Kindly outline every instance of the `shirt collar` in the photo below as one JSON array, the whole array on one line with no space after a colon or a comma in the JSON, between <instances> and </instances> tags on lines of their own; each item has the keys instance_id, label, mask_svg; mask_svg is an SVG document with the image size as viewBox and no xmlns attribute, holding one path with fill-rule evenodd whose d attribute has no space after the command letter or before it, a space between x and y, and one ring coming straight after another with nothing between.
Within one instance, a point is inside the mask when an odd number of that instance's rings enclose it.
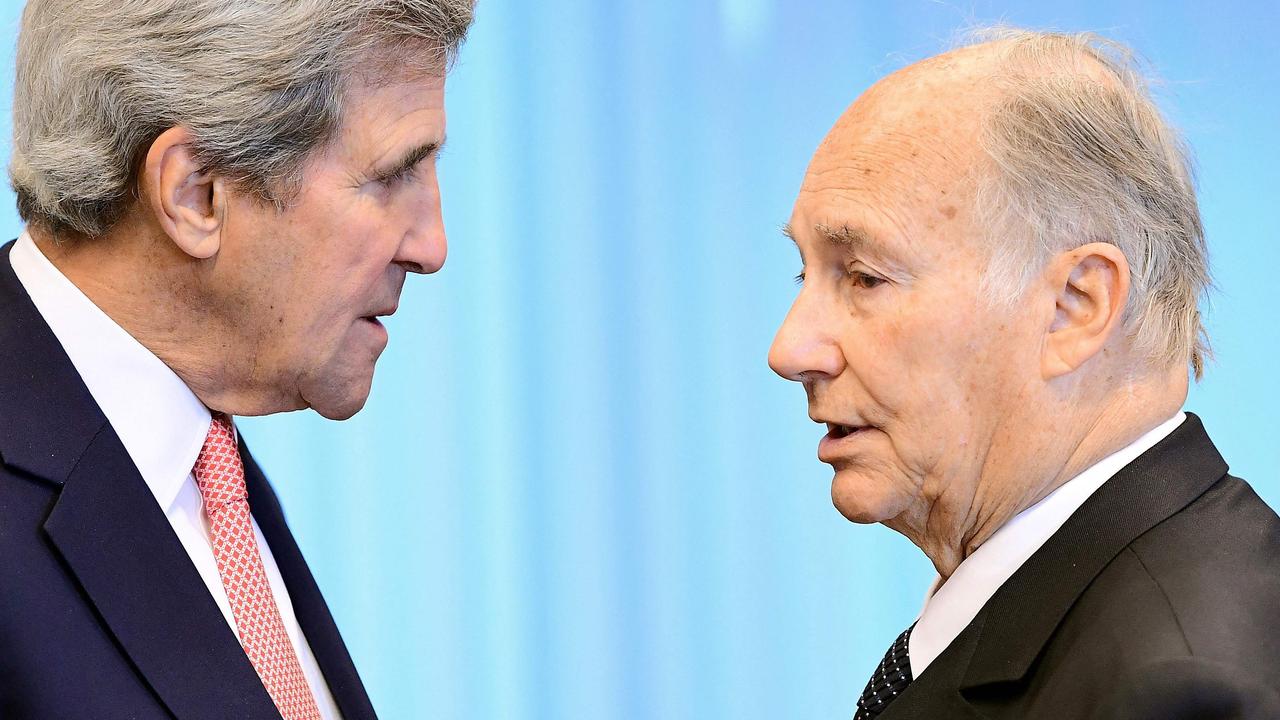
<instances>
[{"instance_id":1,"label":"shirt collar","mask_svg":"<svg viewBox=\"0 0 1280 720\"><path fill-rule=\"evenodd\" d=\"M10 252L11 263L18 278L45 321L49 325L162 508L167 512L190 474L207 435L211 419L210 412L174 372L91 301L45 257L25 230Z\"/></svg>"},{"instance_id":2,"label":"shirt collar","mask_svg":"<svg viewBox=\"0 0 1280 720\"><path fill-rule=\"evenodd\" d=\"M1021 512L999 529L971 555L964 559L945 583L936 577L929 589L924 606L909 639L909 656L913 674L917 676L954 640L1005 581L1037 551L1096 490L1123 468L1175 430L1187 417L1180 412L1123 448L1099 461L1059 487L1037 503Z\"/></svg>"}]
</instances>

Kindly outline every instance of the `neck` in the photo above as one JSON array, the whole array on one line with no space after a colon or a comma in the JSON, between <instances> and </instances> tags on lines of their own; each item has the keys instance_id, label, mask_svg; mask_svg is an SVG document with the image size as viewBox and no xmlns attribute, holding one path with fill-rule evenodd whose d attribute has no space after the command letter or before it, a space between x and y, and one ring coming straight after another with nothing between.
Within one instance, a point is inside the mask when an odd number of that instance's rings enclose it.
<instances>
[{"instance_id":1,"label":"neck","mask_svg":"<svg viewBox=\"0 0 1280 720\"><path fill-rule=\"evenodd\" d=\"M988 458L976 481L967 487L947 488L916 516L923 522L896 522L890 526L909 536L929 557L944 582L964 560L1010 520L1109 455L1114 454L1177 413L1186 399L1187 383L1185 368L1179 368L1136 379L1119 391L1111 389L1098 402L1090 403L1077 395L1062 403L1055 414L1040 412L1040 418L1053 418L1037 425L1022 419L1008 426L1018 429L993 442Z\"/></svg>"},{"instance_id":2,"label":"neck","mask_svg":"<svg viewBox=\"0 0 1280 720\"><path fill-rule=\"evenodd\" d=\"M220 380L227 370L222 367L220 345L230 329L202 299L201 274L206 271L201 262L182 252L161 233L126 220L108 234L97 238L60 241L37 227L27 228L34 242L48 260L102 311L175 372L207 406L215 410L237 406L235 398L228 398Z\"/></svg>"}]
</instances>

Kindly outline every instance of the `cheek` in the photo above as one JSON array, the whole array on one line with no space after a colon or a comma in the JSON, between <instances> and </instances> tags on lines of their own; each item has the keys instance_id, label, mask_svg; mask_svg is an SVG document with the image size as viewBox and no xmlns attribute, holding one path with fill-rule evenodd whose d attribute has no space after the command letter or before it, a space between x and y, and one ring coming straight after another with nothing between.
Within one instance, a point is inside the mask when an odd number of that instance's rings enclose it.
<instances>
[{"instance_id":1,"label":"cheek","mask_svg":"<svg viewBox=\"0 0 1280 720\"><path fill-rule=\"evenodd\" d=\"M378 281L395 259L410 225L404 218L404 211L392 205L384 207L370 199L349 209L337 224L336 238L330 252L338 275L344 277L348 286L367 286Z\"/></svg>"},{"instance_id":2,"label":"cheek","mask_svg":"<svg viewBox=\"0 0 1280 720\"><path fill-rule=\"evenodd\" d=\"M874 402L891 415L913 412L913 408L934 404L945 397L944 390L952 374L948 358L956 353L950 346L952 339L944 335L945 328L921 314L898 313L861 322L853 333L854 342L846 344L846 352L850 358L849 366Z\"/></svg>"},{"instance_id":3,"label":"cheek","mask_svg":"<svg viewBox=\"0 0 1280 720\"><path fill-rule=\"evenodd\" d=\"M874 407L865 411L881 414L870 419L881 425L896 456L914 474L929 474L971 445L978 412L990 396L988 378L991 368L983 359L982 347L973 334L972 320L961 313L949 314L941 307L899 315L863 326L863 341L856 345L857 360L849 363Z\"/></svg>"},{"instance_id":4,"label":"cheek","mask_svg":"<svg viewBox=\"0 0 1280 720\"><path fill-rule=\"evenodd\" d=\"M330 218L332 222L319 229L304 258L300 258L294 269L296 303L315 325L336 321L341 316L371 312L379 308L374 305L386 301L380 289L394 254L394 245L390 250L387 228L378 226L376 218L364 213L348 211Z\"/></svg>"}]
</instances>

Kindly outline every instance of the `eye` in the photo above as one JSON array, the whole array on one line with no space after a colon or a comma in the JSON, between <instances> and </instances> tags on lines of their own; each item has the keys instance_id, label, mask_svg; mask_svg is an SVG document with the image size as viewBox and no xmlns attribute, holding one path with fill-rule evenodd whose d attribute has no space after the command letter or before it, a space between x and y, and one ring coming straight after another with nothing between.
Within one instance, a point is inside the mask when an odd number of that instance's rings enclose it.
<instances>
[{"instance_id":1,"label":"eye","mask_svg":"<svg viewBox=\"0 0 1280 720\"><path fill-rule=\"evenodd\" d=\"M805 275L804 271L799 272L794 278L795 283L798 285L802 285L805 279Z\"/></svg>"},{"instance_id":2,"label":"eye","mask_svg":"<svg viewBox=\"0 0 1280 720\"><path fill-rule=\"evenodd\" d=\"M377 183L384 188L390 188L396 186L410 177L412 173L412 169L407 169L385 176L375 179Z\"/></svg>"},{"instance_id":3,"label":"eye","mask_svg":"<svg viewBox=\"0 0 1280 720\"><path fill-rule=\"evenodd\" d=\"M860 271L852 270L849 275L856 287L868 290L873 289L885 283L886 279Z\"/></svg>"}]
</instances>

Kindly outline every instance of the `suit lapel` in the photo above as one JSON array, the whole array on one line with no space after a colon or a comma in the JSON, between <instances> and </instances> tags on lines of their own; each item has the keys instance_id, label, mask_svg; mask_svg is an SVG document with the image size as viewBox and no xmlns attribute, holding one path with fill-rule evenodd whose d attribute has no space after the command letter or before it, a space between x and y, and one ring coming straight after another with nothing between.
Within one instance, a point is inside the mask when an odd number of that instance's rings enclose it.
<instances>
[{"instance_id":1,"label":"suit lapel","mask_svg":"<svg viewBox=\"0 0 1280 720\"><path fill-rule=\"evenodd\" d=\"M976 645L980 620L976 622L958 636L946 652L931 664L922 675L914 680L899 697L879 716L879 720L936 720L943 717L949 720L978 720L984 717L962 695L959 689L968 661Z\"/></svg>"},{"instance_id":2,"label":"suit lapel","mask_svg":"<svg viewBox=\"0 0 1280 720\"><path fill-rule=\"evenodd\" d=\"M289 593L298 622L314 654L331 692L345 720L376 720L376 715L349 653L319 589L285 521L280 504L262 472L247 450L242 437L240 450L245 466L250 505L255 519L270 548Z\"/></svg>"},{"instance_id":3,"label":"suit lapel","mask_svg":"<svg viewBox=\"0 0 1280 720\"><path fill-rule=\"evenodd\" d=\"M20 350L0 357L0 460L60 489L43 527L51 543L125 655L172 714L183 720L279 717L272 702L155 499L62 348L20 284L8 259L12 243L0 250L0 346Z\"/></svg>"},{"instance_id":4,"label":"suit lapel","mask_svg":"<svg viewBox=\"0 0 1280 720\"><path fill-rule=\"evenodd\" d=\"M110 426L105 426L88 447L68 479L44 527L48 535L119 644L141 674L173 714L180 719L279 718L275 707L234 635L155 500Z\"/></svg>"}]
</instances>

